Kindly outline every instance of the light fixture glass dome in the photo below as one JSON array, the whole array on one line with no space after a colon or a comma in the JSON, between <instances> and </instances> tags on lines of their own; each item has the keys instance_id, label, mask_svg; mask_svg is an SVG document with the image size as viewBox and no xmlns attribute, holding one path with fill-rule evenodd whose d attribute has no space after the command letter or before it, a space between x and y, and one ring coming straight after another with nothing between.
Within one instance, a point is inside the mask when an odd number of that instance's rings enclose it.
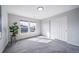
<instances>
[{"instance_id":1,"label":"light fixture glass dome","mask_svg":"<svg viewBox=\"0 0 79 59\"><path fill-rule=\"evenodd\" d=\"M45 9L42 7L38 7L37 10L39 11L43 11Z\"/></svg>"}]
</instances>

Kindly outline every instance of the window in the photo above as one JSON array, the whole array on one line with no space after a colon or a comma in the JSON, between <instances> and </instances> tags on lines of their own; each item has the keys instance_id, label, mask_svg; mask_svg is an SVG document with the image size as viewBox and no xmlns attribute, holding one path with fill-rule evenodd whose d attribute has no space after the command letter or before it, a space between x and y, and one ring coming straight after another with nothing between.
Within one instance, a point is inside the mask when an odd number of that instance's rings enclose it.
<instances>
[{"instance_id":1,"label":"window","mask_svg":"<svg viewBox=\"0 0 79 59\"><path fill-rule=\"evenodd\" d=\"M25 33L30 31L31 32L35 32L36 28L36 23L24 21L20 21L21 33Z\"/></svg>"},{"instance_id":2,"label":"window","mask_svg":"<svg viewBox=\"0 0 79 59\"><path fill-rule=\"evenodd\" d=\"M35 32L36 27L36 23L34 23L30 22L30 32Z\"/></svg>"},{"instance_id":3,"label":"window","mask_svg":"<svg viewBox=\"0 0 79 59\"><path fill-rule=\"evenodd\" d=\"M21 21L20 21L21 33L23 33L28 32L29 22Z\"/></svg>"}]
</instances>

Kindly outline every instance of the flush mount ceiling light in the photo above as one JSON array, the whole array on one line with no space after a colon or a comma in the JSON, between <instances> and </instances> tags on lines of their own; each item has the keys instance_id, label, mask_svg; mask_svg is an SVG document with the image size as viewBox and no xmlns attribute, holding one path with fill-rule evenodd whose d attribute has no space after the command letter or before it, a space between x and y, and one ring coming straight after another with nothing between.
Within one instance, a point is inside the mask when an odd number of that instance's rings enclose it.
<instances>
[{"instance_id":1,"label":"flush mount ceiling light","mask_svg":"<svg viewBox=\"0 0 79 59\"><path fill-rule=\"evenodd\" d=\"M43 11L45 9L42 7L38 7L37 10L39 11Z\"/></svg>"}]
</instances>

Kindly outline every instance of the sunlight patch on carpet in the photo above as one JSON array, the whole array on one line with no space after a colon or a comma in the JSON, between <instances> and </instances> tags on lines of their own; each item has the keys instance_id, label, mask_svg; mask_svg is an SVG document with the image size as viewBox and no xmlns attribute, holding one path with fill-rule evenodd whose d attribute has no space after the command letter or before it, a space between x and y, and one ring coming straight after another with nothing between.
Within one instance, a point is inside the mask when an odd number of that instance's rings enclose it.
<instances>
[{"instance_id":1,"label":"sunlight patch on carpet","mask_svg":"<svg viewBox=\"0 0 79 59\"><path fill-rule=\"evenodd\" d=\"M28 40L38 42L44 43L48 43L52 41L53 40L46 39L40 38L42 39L38 38L33 38Z\"/></svg>"}]
</instances>

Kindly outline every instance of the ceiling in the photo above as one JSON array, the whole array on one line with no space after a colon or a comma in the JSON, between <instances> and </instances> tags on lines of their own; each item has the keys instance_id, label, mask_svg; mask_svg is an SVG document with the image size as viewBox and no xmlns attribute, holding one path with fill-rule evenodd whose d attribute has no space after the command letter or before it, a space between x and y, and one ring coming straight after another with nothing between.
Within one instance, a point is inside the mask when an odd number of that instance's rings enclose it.
<instances>
[{"instance_id":1,"label":"ceiling","mask_svg":"<svg viewBox=\"0 0 79 59\"><path fill-rule=\"evenodd\" d=\"M28 17L36 19L42 19L50 17L58 14L66 12L79 7L79 6L75 5L6 5L6 8L8 12L9 13L21 16ZM43 7L45 9L42 11L38 11L37 8L39 7Z\"/></svg>"}]
</instances>

